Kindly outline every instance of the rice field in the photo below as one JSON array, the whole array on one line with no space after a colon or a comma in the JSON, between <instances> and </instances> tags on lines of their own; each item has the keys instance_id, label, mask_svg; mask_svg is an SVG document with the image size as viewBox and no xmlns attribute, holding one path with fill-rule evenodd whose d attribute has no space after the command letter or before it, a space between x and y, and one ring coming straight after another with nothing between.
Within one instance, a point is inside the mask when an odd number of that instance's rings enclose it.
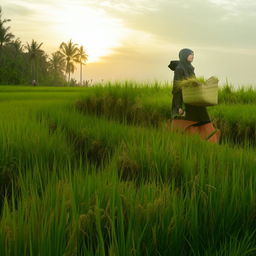
<instances>
[{"instance_id":1,"label":"rice field","mask_svg":"<svg viewBox=\"0 0 256 256\"><path fill-rule=\"evenodd\" d=\"M149 85L129 82L100 85L88 88L5 86L0 87L0 231L0 255L70 255L126 256L149 255L220 256L235 255L239 256L256 255L256 172L255 141L256 127L256 91L252 88L241 88L236 90L228 85L219 90L219 105L209 108L210 117L222 132L221 142L217 145L203 141L197 136L171 132L168 126L170 117L171 95L171 85L161 85L157 83Z\"/></svg>"}]
</instances>

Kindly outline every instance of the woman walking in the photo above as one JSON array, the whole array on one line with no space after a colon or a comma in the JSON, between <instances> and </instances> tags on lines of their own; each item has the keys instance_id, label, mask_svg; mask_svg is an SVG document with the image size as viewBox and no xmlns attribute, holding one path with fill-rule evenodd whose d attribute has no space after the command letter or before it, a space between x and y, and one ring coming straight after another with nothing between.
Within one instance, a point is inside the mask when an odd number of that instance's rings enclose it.
<instances>
[{"instance_id":1,"label":"woman walking","mask_svg":"<svg viewBox=\"0 0 256 256\"><path fill-rule=\"evenodd\" d=\"M181 130L185 131L189 133L196 133L200 135L204 139L213 142L218 142L219 138L219 131L215 129L213 125L210 120L206 107L196 106L191 105L183 103L182 92L181 86L179 88L178 82L188 78L195 77L194 68L191 63L193 62L194 57L194 53L191 49L183 48L179 53L179 61L171 61L169 68L174 71L174 75L172 95L173 95L172 104L172 129L177 130Z\"/></svg>"}]
</instances>

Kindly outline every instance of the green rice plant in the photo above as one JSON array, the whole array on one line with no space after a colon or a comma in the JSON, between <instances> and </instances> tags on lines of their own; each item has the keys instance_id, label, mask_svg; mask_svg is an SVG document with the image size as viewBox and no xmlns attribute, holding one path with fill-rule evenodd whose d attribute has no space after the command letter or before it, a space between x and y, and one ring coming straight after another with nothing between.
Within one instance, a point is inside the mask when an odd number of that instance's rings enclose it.
<instances>
[{"instance_id":1,"label":"green rice plant","mask_svg":"<svg viewBox=\"0 0 256 256\"><path fill-rule=\"evenodd\" d=\"M158 126L166 119L165 114L170 118L170 109L167 105L167 110L159 104L157 108L148 103L152 101L148 95L150 92L144 93L148 88L122 88L108 87L101 90L93 95L80 100L75 104L78 110L86 114L93 114L98 116L103 115L110 119L119 120L122 122L133 124L148 125ZM147 90L152 92L159 103L162 98L158 91L160 88L156 88L152 89ZM146 105L143 104L146 97L148 104ZM162 109L166 112L163 115Z\"/></svg>"},{"instance_id":2,"label":"green rice plant","mask_svg":"<svg viewBox=\"0 0 256 256\"><path fill-rule=\"evenodd\" d=\"M114 253L125 255L140 255L148 250L149 254L158 245L154 244L153 248L146 248L141 245L142 238L147 243L145 229L151 232L151 226L147 221L157 221L154 225L159 225L158 209L165 209L167 197L165 200L167 190L148 185L141 188L140 191L135 191L132 185L118 184L111 178L95 176L89 176L82 172L77 172L73 175L63 175L62 179L58 181L54 176L49 177L49 184L45 189L43 195L39 197L35 186L31 185L33 181L29 173L24 180L19 205L16 211L12 211L6 201L2 219L0 235L0 251L6 255L19 255L19 253L25 253L31 255L38 254L61 255L65 253L70 254L84 255L85 252L91 255L107 255L110 250ZM167 245L168 239L166 238L162 240ZM150 215L155 215L157 219L151 218ZM162 196L164 201L159 201ZM27 185L31 187L27 191ZM168 216L166 212L163 216ZM14 242L19 240L19 244ZM164 230L159 226L160 230Z\"/></svg>"},{"instance_id":3,"label":"green rice plant","mask_svg":"<svg viewBox=\"0 0 256 256\"><path fill-rule=\"evenodd\" d=\"M206 79L203 77L190 77L190 78L179 81L178 82L177 84L182 88L185 87L196 87L204 85L206 83Z\"/></svg>"},{"instance_id":4,"label":"green rice plant","mask_svg":"<svg viewBox=\"0 0 256 256\"><path fill-rule=\"evenodd\" d=\"M256 91L254 87L250 86L241 86L237 88L231 85L227 84L219 88L218 96L219 100L220 103L225 104L252 104L256 102Z\"/></svg>"},{"instance_id":5,"label":"green rice plant","mask_svg":"<svg viewBox=\"0 0 256 256\"><path fill-rule=\"evenodd\" d=\"M89 161L96 164L103 164L105 160L109 159L118 143L125 135L128 131L128 127L119 127L114 123L109 124L106 120L97 118L92 116L85 116L75 111L72 108L64 110L63 108L59 108L61 109L49 110L40 112L41 119L45 119L48 124L49 129L51 133L57 133L60 131L63 133L67 142L71 147L76 155L78 160L76 161ZM111 140L108 138L112 137Z\"/></svg>"},{"instance_id":6,"label":"green rice plant","mask_svg":"<svg viewBox=\"0 0 256 256\"><path fill-rule=\"evenodd\" d=\"M80 98L107 95L107 91L115 98L134 100L143 110L154 111L165 117L168 112L168 88L163 90L157 87L148 88L128 89L124 93L120 88L96 87L71 95L67 92L57 93L51 99L52 91L27 93L27 98L22 100L22 92L5 92L1 102L0 125L1 181L3 185L8 187L9 195L3 187L0 223L0 255L175 255L255 255L255 186L256 182L255 167L255 151L249 147L235 147L229 144L215 145L202 141L196 136L189 136L160 128L156 129L149 126L128 125L124 117L124 122L109 121L105 116L98 117L81 113L72 105ZM249 105L230 106L223 105L212 108L212 116L225 121L228 127L240 120L239 132L242 137L248 123L252 128L254 107ZM12 170L12 176L5 176L7 170Z\"/></svg>"},{"instance_id":7,"label":"green rice plant","mask_svg":"<svg viewBox=\"0 0 256 256\"><path fill-rule=\"evenodd\" d=\"M35 169L19 175L19 180L21 184L18 206L14 207L6 201L0 223L0 252L4 255L16 255L23 254L36 255L40 254L57 255L70 254L83 255L87 253L91 255L107 255L111 253L122 255L170 255L170 253L189 255L203 255L203 252L223 247L223 241L228 240L232 234L235 238L239 233L239 241L246 240L245 247L247 251L255 248L254 236L248 237L248 233L253 231L254 198L253 194L255 181L255 177L252 172L248 173L249 179L236 179L237 175L241 169L233 169L234 173L223 173L218 176L212 168L210 172L212 178L208 180L200 173L181 187L181 189L157 183L145 183L138 187L133 182L119 182L116 176L104 171L98 172L91 170L89 166L83 168L74 172L67 168L57 175L49 175L47 182L43 189L39 190L40 176L35 174L41 172ZM237 246L232 251L237 253L242 250ZM211 183L216 175L216 183Z\"/></svg>"},{"instance_id":8,"label":"green rice plant","mask_svg":"<svg viewBox=\"0 0 256 256\"><path fill-rule=\"evenodd\" d=\"M179 187L180 184L189 180L198 173L200 169L205 170L209 169L212 164L217 169L220 168L228 171L233 165L237 161L240 163L241 159L235 160L235 156L240 158L242 153L242 159L246 159L245 156L250 157L250 162L254 160L253 152L248 150L243 156L243 149L237 149L232 151L232 153L228 151L229 146L225 145L221 146L217 145L212 145L207 142L203 142L196 136L188 136L180 134L174 134L163 131L153 132L146 131L139 135L140 139L135 135L126 143L122 144L119 151L117 151L115 162L118 165L112 168L119 170L123 180L134 180L139 182L157 180L160 182L176 183ZM223 160L225 163L225 167L221 164ZM204 156L202 159L202 152L204 152ZM141 140L141 144L137 142ZM213 164L213 160L217 162ZM243 163L245 164L247 160Z\"/></svg>"},{"instance_id":9,"label":"green rice plant","mask_svg":"<svg viewBox=\"0 0 256 256\"><path fill-rule=\"evenodd\" d=\"M220 249L215 248L209 249L201 254L202 255L213 256L211 255L220 256L227 256L231 255L238 256L242 255L244 256L255 255L256 248L252 245L252 241L254 234L255 236L254 232L252 232L244 235L242 239L239 234L235 236L231 236L230 238L224 240L221 244L221 245Z\"/></svg>"},{"instance_id":10,"label":"green rice plant","mask_svg":"<svg viewBox=\"0 0 256 256\"><path fill-rule=\"evenodd\" d=\"M138 92L135 98L134 93L130 94L128 89L121 92L125 95L118 95L117 91L122 90L118 87L115 93L114 87L108 92L103 90L109 90L109 88L105 88L100 92L97 95L92 92L91 96L84 98L76 103L76 106L78 110L86 114L94 114L104 116L109 119L116 120L121 122L146 126L161 127L167 120L171 118L171 107L170 96L167 89L156 93L156 96L154 90L151 95L145 93L141 94ZM253 105L242 105L237 106L231 105L221 105L213 107L208 109L211 118L215 124L222 132L222 142L233 143L242 145L253 144L254 133L255 133L253 114L254 109ZM233 121L231 120L230 115L233 111L232 117ZM239 111L240 106L243 111ZM98 88L99 92L102 88ZM224 112L228 109L228 113ZM247 142L251 139L251 143ZM135 91L138 89L131 89Z\"/></svg>"},{"instance_id":11,"label":"green rice plant","mask_svg":"<svg viewBox=\"0 0 256 256\"><path fill-rule=\"evenodd\" d=\"M254 119L256 108L255 110L255 105L249 105L246 104L242 105L232 105L234 106L226 105L221 105L215 108L211 108L209 111L211 116L212 116L213 120L217 127L221 128L222 138L231 144L237 144L245 146L255 146L255 142L256 128L255 124L256 120Z\"/></svg>"}]
</instances>

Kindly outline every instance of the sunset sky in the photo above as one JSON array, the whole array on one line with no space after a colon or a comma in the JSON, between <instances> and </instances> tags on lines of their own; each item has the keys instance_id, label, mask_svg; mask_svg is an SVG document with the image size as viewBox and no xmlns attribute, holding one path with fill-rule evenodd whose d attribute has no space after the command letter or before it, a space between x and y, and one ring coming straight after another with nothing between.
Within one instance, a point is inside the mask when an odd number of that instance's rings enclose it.
<instances>
[{"instance_id":1,"label":"sunset sky","mask_svg":"<svg viewBox=\"0 0 256 256\"><path fill-rule=\"evenodd\" d=\"M207 77L215 75L224 83L226 79L236 85L252 84L256 86L256 0L250 0L116 0L43 0L39 1L31 0L0 0L3 11L3 18L11 18L11 32L25 43L34 39L39 42L43 42L43 49L49 54L56 51L61 42L70 40L85 47L89 56L89 61L84 70L85 75L84 79L105 80L118 80L129 79L143 81L151 81L156 79L161 81L172 80L173 74L167 67L170 60L178 58L178 53L181 48L191 48L195 53L194 63L196 75Z\"/></svg>"}]
</instances>

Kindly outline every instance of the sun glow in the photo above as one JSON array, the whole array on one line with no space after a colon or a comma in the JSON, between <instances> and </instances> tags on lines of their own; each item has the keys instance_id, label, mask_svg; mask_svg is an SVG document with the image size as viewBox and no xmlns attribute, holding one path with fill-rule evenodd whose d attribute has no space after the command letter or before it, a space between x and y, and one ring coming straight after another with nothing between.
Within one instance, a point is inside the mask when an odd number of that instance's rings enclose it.
<instances>
[{"instance_id":1,"label":"sun glow","mask_svg":"<svg viewBox=\"0 0 256 256\"><path fill-rule=\"evenodd\" d=\"M88 62L95 62L100 61L100 57L106 56L111 54L113 48L119 47L123 38L125 37L125 29L120 21L108 16L103 10L95 10L87 7L75 6L70 6L62 7L55 16L57 23L55 26L56 33L62 35L62 38L66 38L66 42L71 38L73 42L84 46L88 55Z\"/></svg>"}]
</instances>

